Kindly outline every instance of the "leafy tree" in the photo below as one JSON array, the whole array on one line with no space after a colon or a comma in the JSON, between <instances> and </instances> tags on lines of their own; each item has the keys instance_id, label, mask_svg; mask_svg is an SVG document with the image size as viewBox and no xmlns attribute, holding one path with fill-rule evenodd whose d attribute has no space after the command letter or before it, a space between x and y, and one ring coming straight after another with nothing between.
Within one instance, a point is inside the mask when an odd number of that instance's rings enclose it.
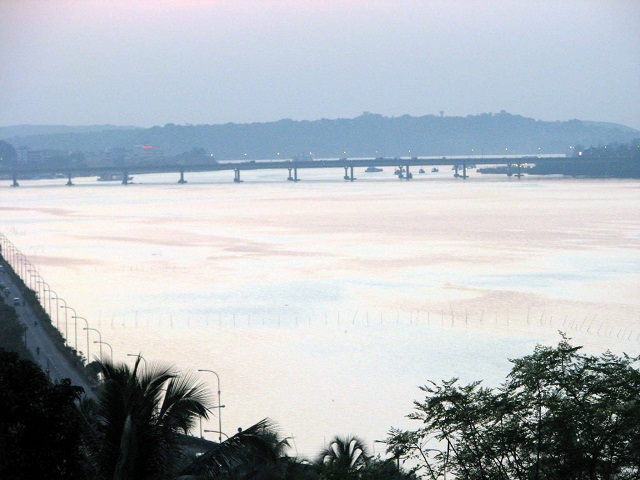
<instances>
[{"instance_id":1,"label":"leafy tree","mask_svg":"<svg viewBox=\"0 0 640 480\"><path fill-rule=\"evenodd\" d=\"M208 417L211 400L203 385L190 376L182 376L170 368L157 366L141 371L139 357L132 371L126 364L100 363L104 383L98 393L96 412L92 432L87 437L87 444L97 477L102 479L135 480L174 478L184 457L180 448L180 433L186 433L192 428L199 417Z\"/></svg>"},{"instance_id":2,"label":"leafy tree","mask_svg":"<svg viewBox=\"0 0 640 480\"><path fill-rule=\"evenodd\" d=\"M370 460L368 464L358 471L358 480L417 480L416 476L412 471L407 472L403 471L393 458L385 459L376 458Z\"/></svg>"},{"instance_id":3,"label":"leafy tree","mask_svg":"<svg viewBox=\"0 0 640 480\"><path fill-rule=\"evenodd\" d=\"M12 145L5 141L0 140L0 165L10 166L15 164L17 160L17 153L15 149Z\"/></svg>"},{"instance_id":4,"label":"leafy tree","mask_svg":"<svg viewBox=\"0 0 640 480\"><path fill-rule=\"evenodd\" d=\"M26 328L18 319L18 315L14 307L7 305L0 295L0 348L18 353L21 358L28 359L32 359L31 355L25 346L24 339Z\"/></svg>"},{"instance_id":5,"label":"leafy tree","mask_svg":"<svg viewBox=\"0 0 640 480\"><path fill-rule=\"evenodd\" d=\"M409 417L422 422L422 428L414 431L392 430L387 442L388 451L418 463L420 472L433 480L449 473L464 479L556 479L623 480L640 478L640 373L635 365L639 358L620 357L607 352L598 357L583 354L564 337L557 347L537 346L533 354L512 361L513 367L505 383L498 389L483 388L478 382L460 386L455 378L439 385L432 383L420 388L427 394L424 402L415 402L416 411Z\"/></svg>"},{"instance_id":6,"label":"leafy tree","mask_svg":"<svg viewBox=\"0 0 640 480\"><path fill-rule=\"evenodd\" d=\"M0 478L23 479L43 478L50 479L75 479L84 478L81 438L82 419L75 405L83 391L81 387L72 386L67 378L59 384L53 384L37 365L27 360L20 360L16 352L7 352L0 348Z\"/></svg>"}]
</instances>

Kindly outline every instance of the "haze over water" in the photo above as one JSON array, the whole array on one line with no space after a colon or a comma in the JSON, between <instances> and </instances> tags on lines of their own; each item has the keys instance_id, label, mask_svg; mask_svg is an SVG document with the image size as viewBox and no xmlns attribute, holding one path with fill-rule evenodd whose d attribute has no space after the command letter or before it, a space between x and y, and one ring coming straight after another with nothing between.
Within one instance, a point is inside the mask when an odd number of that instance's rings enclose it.
<instances>
[{"instance_id":1,"label":"haze over water","mask_svg":"<svg viewBox=\"0 0 640 480\"><path fill-rule=\"evenodd\" d=\"M405 418L425 381L461 376L465 382L481 379L496 387L510 368L507 359L530 353L537 342L556 343L559 329L596 354L605 350L640 354L640 181L487 177L476 174L466 181L452 179L450 171L399 181L386 170L378 174L357 173L361 180L352 183L341 180L341 172L301 171L302 183L285 182L286 172L247 173L242 184L233 184L230 173L187 175L188 185L175 185L176 175L136 176L134 185L105 184L89 179L73 179L77 186L66 188L63 180L22 182L18 189L0 188L0 229L29 259L49 285L114 347L115 360L133 362L127 355L141 353L148 362L165 361L185 370L213 369L221 376L223 430L230 435L268 415L279 423L302 456L316 455L325 440L336 434L359 434L370 443L383 437L390 426L412 426ZM79 331L78 348L84 352L87 338ZM68 321L70 344L75 344L72 320ZM215 376L204 376L215 392ZM215 417L204 428L218 429ZM92 357L98 353L98 345L90 343Z\"/></svg>"}]
</instances>

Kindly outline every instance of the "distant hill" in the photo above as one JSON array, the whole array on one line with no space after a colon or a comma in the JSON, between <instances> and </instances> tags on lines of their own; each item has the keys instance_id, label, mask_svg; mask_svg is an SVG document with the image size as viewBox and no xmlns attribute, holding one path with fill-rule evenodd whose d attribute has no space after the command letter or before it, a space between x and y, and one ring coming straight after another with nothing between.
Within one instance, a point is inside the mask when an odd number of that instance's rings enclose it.
<instances>
[{"instance_id":1,"label":"distant hill","mask_svg":"<svg viewBox=\"0 0 640 480\"><path fill-rule=\"evenodd\" d=\"M316 158L395 156L416 156L484 154L524 154L565 153L573 145L594 146L618 142L623 143L640 137L640 132L622 125L575 120L559 122L546 122L502 112L497 114L489 113L464 117L412 116L389 117L367 113L352 119L324 119L313 121L296 121L288 119L266 123L207 125L180 125L168 124L163 127L142 128L103 126L81 127L0 127L0 136L16 147L25 146L38 150L47 149L82 152L97 152L115 148L129 149L137 145L152 144L171 156L197 148L213 154L216 159L239 159L290 158L304 152L312 152ZM7 136L8 131L14 131L14 136Z\"/></svg>"},{"instance_id":2,"label":"distant hill","mask_svg":"<svg viewBox=\"0 0 640 480\"><path fill-rule=\"evenodd\" d=\"M16 126L0 127L0 139L4 139L44 135L72 133L99 132L109 130L123 130L139 128L140 127L126 126L102 125L78 126L54 125L18 125Z\"/></svg>"}]
</instances>

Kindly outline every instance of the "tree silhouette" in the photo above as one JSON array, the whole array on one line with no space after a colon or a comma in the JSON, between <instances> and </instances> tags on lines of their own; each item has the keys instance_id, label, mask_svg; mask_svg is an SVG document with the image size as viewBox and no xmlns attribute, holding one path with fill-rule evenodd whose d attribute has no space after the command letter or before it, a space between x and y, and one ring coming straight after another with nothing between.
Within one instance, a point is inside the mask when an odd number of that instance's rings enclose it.
<instances>
[{"instance_id":1,"label":"tree silhouette","mask_svg":"<svg viewBox=\"0 0 640 480\"><path fill-rule=\"evenodd\" d=\"M0 478L23 479L41 478L54 479L73 479L84 478L81 436L82 419L75 405L83 391L81 387L72 386L67 378L58 384L53 384L41 369L31 361L21 360L16 352L8 352L0 348Z\"/></svg>"},{"instance_id":2,"label":"tree silhouette","mask_svg":"<svg viewBox=\"0 0 640 480\"><path fill-rule=\"evenodd\" d=\"M151 365L148 369L140 370L139 356L132 371L126 364L114 364L110 362L100 362L104 383L98 393L97 410L92 436L86 439L98 478L128 480L165 478L175 476L181 460L180 433L186 433L192 428L199 417L207 418L212 401L204 386L193 377L180 375L171 368Z\"/></svg>"},{"instance_id":3,"label":"tree silhouette","mask_svg":"<svg viewBox=\"0 0 640 480\"><path fill-rule=\"evenodd\" d=\"M432 383L420 388L427 394L424 402L415 402L416 410L410 417L422 423L421 429L414 431L393 430L387 442L389 452L416 461L427 478L434 480L448 473L467 480L524 478L543 480L560 478L568 480L589 479L625 480L640 477L640 372L637 366L639 358L619 357L607 352L598 357L582 354L564 338L556 347L537 346L533 354L513 361L513 368L506 381L499 389L482 388L478 382L460 386L456 378L438 384Z\"/></svg>"},{"instance_id":4,"label":"tree silhouette","mask_svg":"<svg viewBox=\"0 0 640 480\"><path fill-rule=\"evenodd\" d=\"M0 165L8 166L13 165L17 162L17 153L14 147L10 144L5 141L0 140Z\"/></svg>"},{"instance_id":5,"label":"tree silhouette","mask_svg":"<svg viewBox=\"0 0 640 480\"><path fill-rule=\"evenodd\" d=\"M361 439L355 436L348 436L344 437L336 436L325 448L320 454L316 463L324 476L330 479L337 479L350 478L356 474L356 472L367 464L370 458L367 447Z\"/></svg>"}]
</instances>

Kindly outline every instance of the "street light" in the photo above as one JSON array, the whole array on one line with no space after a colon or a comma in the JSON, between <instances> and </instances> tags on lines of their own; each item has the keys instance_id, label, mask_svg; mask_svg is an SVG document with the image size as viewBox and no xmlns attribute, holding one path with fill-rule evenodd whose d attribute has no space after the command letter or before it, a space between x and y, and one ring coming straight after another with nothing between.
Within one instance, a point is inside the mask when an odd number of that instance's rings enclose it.
<instances>
[{"instance_id":1,"label":"street light","mask_svg":"<svg viewBox=\"0 0 640 480\"><path fill-rule=\"evenodd\" d=\"M22 253L21 251L14 247L15 253L15 261L18 266L18 274L23 280L26 287L26 281L29 280L29 288L31 288L31 280L28 276L29 271L29 267L35 271L36 271L35 267L31 263Z\"/></svg>"},{"instance_id":2,"label":"street light","mask_svg":"<svg viewBox=\"0 0 640 480\"><path fill-rule=\"evenodd\" d=\"M48 292L51 292L50 287L50 285L46 282L38 275L39 279L35 281L37 282L35 283L40 283L45 284L46 288L43 287L43 302L46 300L44 293L48 291ZM50 293L49 293L48 298L48 314L51 318L51 297ZM45 305L43 303L43 308ZM46 311L46 307L45 306L45 311Z\"/></svg>"},{"instance_id":3,"label":"street light","mask_svg":"<svg viewBox=\"0 0 640 480\"><path fill-rule=\"evenodd\" d=\"M208 372L212 373L216 376L217 380L218 390L217 389L218 399L218 408L219 430L219 442L221 443L222 441L221 436L222 432L221 421L221 407L222 409L221 401L221 397L220 380L219 376L215 371L207 369L198 369L198 371L204 372Z\"/></svg>"},{"instance_id":4,"label":"street light","mask_svg":"<svg viewBox=\"0 0 640 480\"><path fill-rule=\"evenodd\" d=\"M60 306L60 308L64 308L65 314L65 343L68 344L68 319L66 305L66 301L63 299L59 297L57 298L63 302L64 302L64 306Z\"/></svg>"},{"instance_id":5,"label":"street light","mask_svg":"<svg viewBox=\"0 0 640 480\"><path fill-rule=\"evenodd\" d=\"M74 308L67 306L65 301L65 305L60 307L65 309L65 319L66 317L66 310L68 309L73 311L74 315L72 318L75 318L77 315L77 313ZM77 342L77 321L76 319L75 326L75 349L77 350L78 347Z\"/></svg>"},{"instance_id":6,"label":"street light","mask_svg":"<svg viewBox=\"0 0 640 480\"><path fill-rule=\"evenodd\" d=\"M56 327L59 331L59 306L58 302L60 299L55 291L49 289L50 294L49 297L50 301L51 299L51 294L52 292L55 296L56 304Z\"/></svg>"},{"instance_id":7,"label":"street light","mask_svg":"<svg viewBox=\"0 0 640 480\"><path fill-rule=\"evenodd\" d=\"M113 350L110 344L106 342L102 341L95 341L93 342L101 345L104 344L108 346L111 352L111 356L110 358L112 362L113 360Z\"/></svg>"},{"instance_id":8,"label":"street light","mask_svg":"<svg viewBox=\"0 0 640 480\"><path fill-rule=\"evenodd\" d=\"M222 432L218 431L205 429L204 432L209 433L216 433L224 435L227 439L228 441L229 437L227 434L226 434ZM221 437L219 436L220 444L221 442Z\"/></svg>"},{"instance_id":9,"label":"street light","mask_svg":"<svg viewBox=\"0 0 640 480\"><path fill-rule=\"evenodd\" d=\"M145 371L147 368L146 359L140 354L129 354L128 352L127 356L134 357L138 357L138 358L143 360L144 362Z\"/></svg>"},{"instance_id":10,"label":"street light","mask_svg":"<svg viewBox=\"0 0 640 480\"><path fill-rule=\"evenodd\" d=\"M75 316L72 318L75 318L77 323L77 319L85 320L84 321L87 327L83 330L87 330L87 364L88 364L90 360L89 353L89 333L87 329L89 328L88 325L88 321L84 318L79 316Z\"/></svg>"},{"instance_id":11,"label":"street light","mask_svg":"<svg viewBox=\"0 0 640 480\"><path fill-rule=\"evenodd\" d=\"M92 328L89 328L87 325L87 328L83 329L87 331L87 342L89 338L89 331L94 331L97 333L98 333L100 340L100 358L102 361L102 340L100 331L96 329Z\"/></svg>"},{"instance_id":12,"label":"street light","mask_svg":"<svg viewBox=\"0 0 640 480\"><path fill-rule=\"evenodd\" d=\"M30 287L33 291L33 287L31 285L32 278L35 277L42 279L42 278L38 272L34 269L32 270L26 270L30 273L29 280L29 289ZM36 283L35 285L37 289L36 293L36 297L37 295L39 301L41 300L40 295L40 289L38 285L38 281L36 279Z\"/></svg>"},{"instance_id":13,"label":"street light","mask_svg":"<svg viewBox=\"0 0 640 480\"><path fill-rule=\"evenodd\" d=\"M18 250L13 243L9 241L9 248L11 249L11 253L10 262L12 265L18 263L18 256L17 256L19 252Z\"/></svg>"}]
</instances>

